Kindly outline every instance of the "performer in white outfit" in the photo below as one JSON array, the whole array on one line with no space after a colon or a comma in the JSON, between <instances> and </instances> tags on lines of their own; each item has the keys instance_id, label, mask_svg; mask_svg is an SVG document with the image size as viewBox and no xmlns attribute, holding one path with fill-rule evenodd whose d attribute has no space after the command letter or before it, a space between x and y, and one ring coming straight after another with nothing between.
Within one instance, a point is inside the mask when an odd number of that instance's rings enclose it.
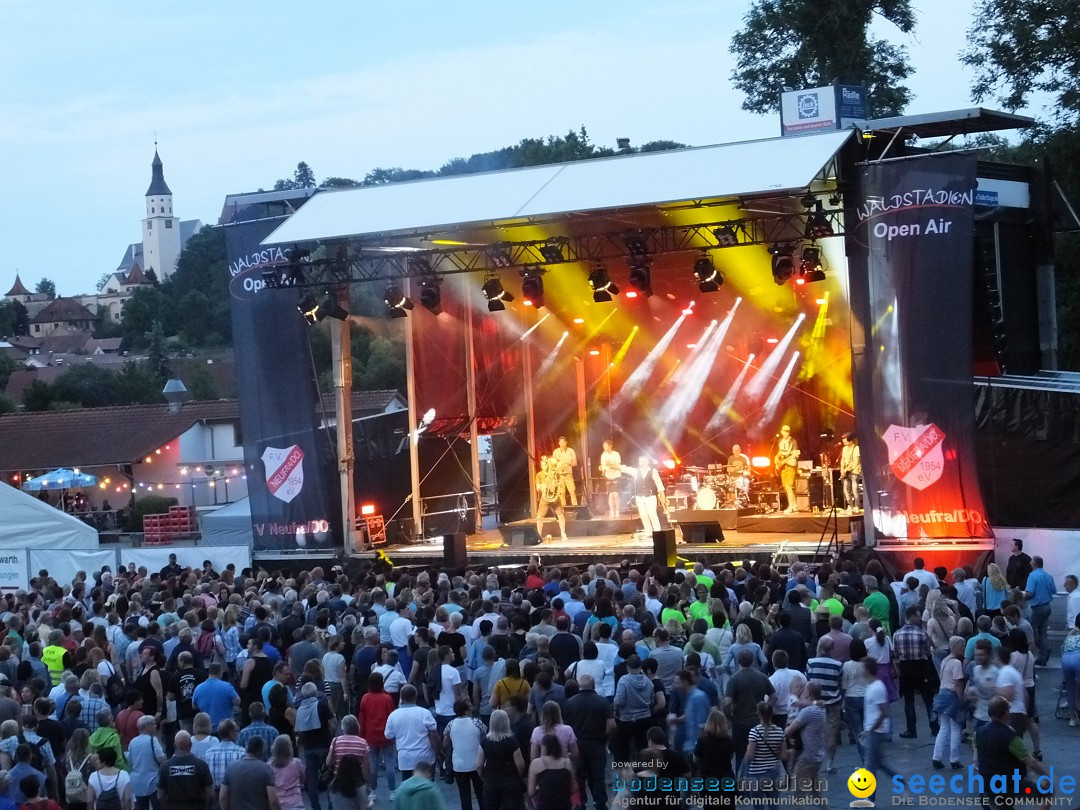
<instances>
[{"instance_id":1,"label":"performer in white outfit","mask_svg":"<svg viewBox=\"0 0 1080 810\"><path fill-rule=\"evenodd\" d=\"M668 512L663 483L658 472L652 465L648 457L641 455L636 468L624 467L624 471L633 477L633 489L634 501L646 536L651 536L653 532L661 530L658 512L658 507Z\"/></svg>"},{"instance_id":2,"label":"performer in white outfit","mask_svg":"<svg viewBox=\"0 0 1080 810\"><path fill-rule=\"evenodd\" d=\"M612 441L608 439L603 442L603 451L600 462L600 471L604 479L605 490L607 494L609 511L608 518L618 518L620 514L620 481L623 471L620 454L614 450Z\"/></svg>"}]
</instances>

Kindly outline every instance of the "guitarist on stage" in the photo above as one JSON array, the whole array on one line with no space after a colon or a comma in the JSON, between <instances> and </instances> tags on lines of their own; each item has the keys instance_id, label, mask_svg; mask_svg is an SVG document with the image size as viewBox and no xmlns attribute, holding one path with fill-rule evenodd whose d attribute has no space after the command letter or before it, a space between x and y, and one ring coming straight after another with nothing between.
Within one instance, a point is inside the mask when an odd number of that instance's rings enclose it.
<instances>
[{"instance_id":1,"label":"guitarist on stage","mask_svg":"<svg viewBox=\"0 0 1080 810\"><path fill-rule=\"evenodd\" d=\"M797 442L791 435L791 431L789 425L782 425L780 432L780 438L778 444L778 451L774 459L775 468L780 476L781 483L787 495L787 508L784 513L790 514L795 512L796 499L794 486L800 452Z\"/></svg>"}]
</instances>

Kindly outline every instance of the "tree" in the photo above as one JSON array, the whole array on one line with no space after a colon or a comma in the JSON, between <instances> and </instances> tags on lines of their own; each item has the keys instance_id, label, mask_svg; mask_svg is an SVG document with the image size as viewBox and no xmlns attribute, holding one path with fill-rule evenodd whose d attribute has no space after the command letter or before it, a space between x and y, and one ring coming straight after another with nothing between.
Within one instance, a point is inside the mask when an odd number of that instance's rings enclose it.
<instances>
[{"instance_id":1,"label":"tree","mask_svg":"<svg viewBox=\"0 0 1080 810\"><path fill-rule=\"evenodd\" d=\"M3 392L6 388L11 375L16 371L22 368L21 364L6 355L0 355L0 392Z\"/></svg>"},{"instance_id":2,"label":"tree","mask_svg":"<svg viewBox=\"0 0 1080 810\"><path fill-rule=\"evenodd\" d=\"M226 258L225 233L223 228L206 226L191 237L185 245L178 258L175 272L159 287L173 304L174 312L178 313L177 326L187 334L189 342L199 346L227 343L231 340L231 316L229 300L229 275ZM202 333L197 337L191 334L194 312L185 310L184 298L191 291L199 291L207 301L203 322ZM167 334L171 334L168 322L163 321Z\"/></svg>"},{"instance_id":3,"label":"tree","mask_svg":"<svg viewBox=\"0 0 1080 810\"><path fill-rule=\"evenodd\" d=\"M962 61L976 71L972 92L977 102L996 94L1006 109L1015 110L1025 106L1032 93L1043 93L1053 96L1056 102L1055 118L1061 123L1075 124L1080 118L1080 7L1072 0L980 0L968 38L969 46L962 55Z\"/></svg>"},{"instance_id":4,"label":"tree","mask_svg":"<svg viewBox=\"0 0 1080 810\"><path fill-rule=\"evenodd\" d=\"M43 411L48 410L49 405L53 398L50 386L40 379L34 379L27 387L24 391L22 397L24 408L28 411Z\"/></svg>"},{"instance_id":5,"label":"tree","mask_svg":"<svg viewBox=\"0 0 1080 810\"><path fill-rule=\"evenodd\" d=\"M361 186L361 182L353 179L341 177L327 177L319 184L321 188L349 188Z\"/></svg>"},{"instance_id":6,"label":"tree","mask_svg":"<svg viewBox=\"0 0 1080 810\"><path fill-rule=\"evenodd\" d=\"M313 188L317 185L315 176L313 171L306 162L300 161L297 165L293 178L289 179L280 179L275 182L274 190L285 190L309 188Z\"/></svg>"},{"instance_id":7,"label":"tree","mask_svg":"<svg viewBox=\"0 0 1080 810\"><path fill-rule=\"evenodd\" d=\"M50 409L53 402L73 402L82 407L93 408L119 404L116 399L117 389L117 372L89 363L84 363L69 367L50 387Z\"/></svg>"},{"instance_id":8,"label":"tree","mask_svg":"<svg viewBox=\"0 0 1080 810\"><path fill-rule=\"evenodd\" d=\"M210 300L200 289L190 289L179 300L178 311L181 327L181 331L186 341L197 346L202 345L209 330L210 316Z\"/></svg>"},{"instance_id":9,"label":"tree","mask_svg":"<svg viewBox=\"0 0 1080 810\"><path fill-rule=\"evenodd\" d=\"M30 331L30 320L28 311L22 302L14 301L13 304L15 314L12 332L13 336L28 336Z\"/></svg>"},{"instance_id":10,"label":"tree","mask_svg":"<svg viewBox=\"0 0 1080 810\"><path fill-rule=\"evenodd\" d=\"M121 370L116 376L116 389L113 404L151 404L163 402L164 398L162 391L164 381L152 371L149 363L132 362L126 362Z\"/></svg>"},{"instance_id":11,"label":"tree","mask_svg":"<svg viewBox=\"0 0 1080 810\"><path fill-rule=\"evenodd\" d=\"M44 277L38 281L35 288L35 293L47 295L50 300L56 297L56 290L55 283L46 277Z\"/></svg>"},{"instance_id":12,"label":"tree","mask_svg":"<svg viewBox=\"0 0 1080 810\"><path fill-rule=\"evenodd\" d=\"M156 286L160 283L156 272L152 266L146 271L144 275L147 281Z\"/></svg>"},{"instance_id":13,"label":"tree","mask_svg":"<svg viewBox=\"0 0 1080 810\"><path fill-rule=\"evenodd\" d=\"M873 118L900 114L912 98L912 92L901 83L913 72L904 48L871 36L869 30L875 15L891 23L902 33L912 33L916 24L910 0L756 0L744 19L744 27L733 36L732 50L736 57L736 67L732 75L734 85L746 95L742 109L762 114L779 111L780 93L784 87L805 88L828 85L833 82L866 86L868 93L868 112Z\"/></svg>"},{"instance_id":14,"label":"tree","mask_svg":"<svg viewBox=\"0 0 1080 810\"><path fill-rule=\"evenodd\" d=\"M204 363L200 363L193 366L188 376L188 388L190 396L193 401L204 401L215 400L219 398L215 383L208 366Z\"/></svg>"},{"instance_id":15,"label":"tree","mask_svg":"<svg viewBox=\"0 0 1080 810\"><path fill-rule=\"evenodd\" d=\"M13 301L4 300L0 302L0 337L6 337L14 335L14 328L16 317L16 312Z\"/></svg>"},{"instance_id":16,"label":"tree","mask_svg":"<svg viewBox=\"0 0 1080 810\"><path fill-rule=\"evenodd\" d=\"M175 314L176 309L169 297L165 295L159 287L143 286L136 288L124 306L121 321L126 343L131 346L146 346L155 321L164 327L172 327L176 320ZM170 329L170 334L176 330Z\"/></svg>"},{"instance_id":17,"label":"tree","mask_svg":"<svg viewBox=\"0 0 1080 810\"><path fill-rule=\"evenodd\" d=\"M8 395L6 393L0 392L0 414L13 413L17 411L18 407L16 401Z\"/></svg>"},{"instance_id":18,"label":"tree","mask_svg":"<svg viewBox=\"0 0 1080 810\"><path fill-rule=\"evenodd\" d=\"M113 273L108 272L104 272L99 278L95 286L96 291L100 293L104 288L109 279L112 277Z\"/></svg>"},{"instance_id":19,"label":"tree","mask_svg":"<svg viewBox=\"0 0 1080 810\"><path fill-rule=\"evenodd\" d=\"M168 362L168 353L164 331L160 321L155 320L148 335L148 349L146 365L149 371L163 387L171 373Z\"/></svg>"}]
</instances>

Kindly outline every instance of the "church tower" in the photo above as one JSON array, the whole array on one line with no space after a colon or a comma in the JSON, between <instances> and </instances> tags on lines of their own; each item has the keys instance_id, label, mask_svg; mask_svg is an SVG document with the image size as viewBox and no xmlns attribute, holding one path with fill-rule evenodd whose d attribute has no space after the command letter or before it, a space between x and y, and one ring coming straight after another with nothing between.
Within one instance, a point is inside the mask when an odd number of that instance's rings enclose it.
<instances>
[{"instance_id":1,"label":"church tower","mask_svg":"<svg viewBox=\"0 0 1080 810\"><path fill-rule=\"evenodd\" d=\"M173 215L173 205L172 194L164 179L162 162L155 147L155 153L152 164L152 179L146 194L146 217L143 222L142 242L143 246L143 259L142 263L144 271L153 269L158 279L163 281L175 271L176 262L181 251L181 239L179 219Z\"/></svg>"}]
</instances>

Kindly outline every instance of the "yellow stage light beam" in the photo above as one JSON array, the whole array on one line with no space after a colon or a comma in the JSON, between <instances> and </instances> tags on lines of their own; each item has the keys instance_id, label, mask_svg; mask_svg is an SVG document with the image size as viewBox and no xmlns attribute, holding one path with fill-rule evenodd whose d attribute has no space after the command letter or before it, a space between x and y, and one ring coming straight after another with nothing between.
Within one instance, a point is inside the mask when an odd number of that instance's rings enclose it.
<instances>
[{"instance_id":1,"label":"yellow stage light beam","mask_svg":"<svg viewBox=\"0 0 1080 810\"><path fill-rule=\"evenodd\" d=\"M639 331L640 327L634 324L629 334L620 347L611 362L612 367L616 367L620 366L628 351L633 340Z\"/></svg>"}]
</instances>

